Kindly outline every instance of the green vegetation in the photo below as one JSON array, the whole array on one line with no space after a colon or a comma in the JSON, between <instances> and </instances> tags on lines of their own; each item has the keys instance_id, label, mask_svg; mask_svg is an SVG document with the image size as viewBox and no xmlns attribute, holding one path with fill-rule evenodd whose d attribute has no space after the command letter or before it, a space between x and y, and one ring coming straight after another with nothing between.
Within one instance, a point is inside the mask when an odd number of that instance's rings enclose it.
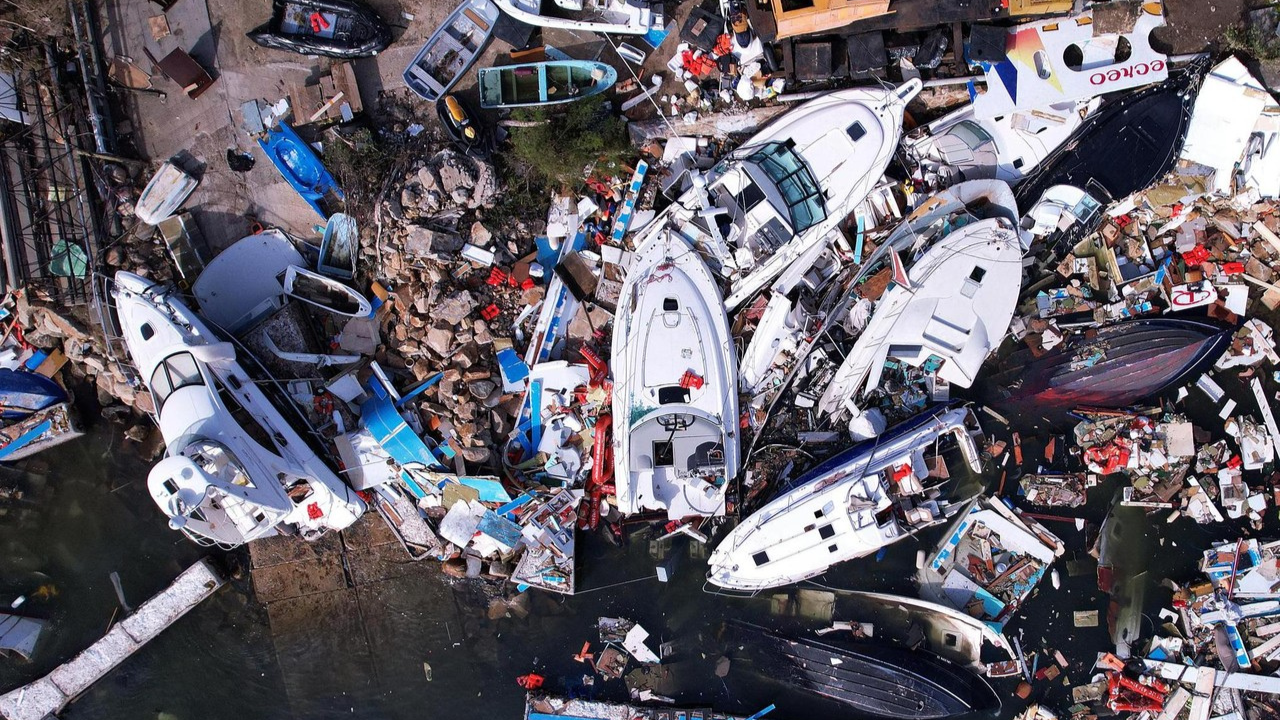
<instances>
[{"instance_id":1,"label":"green vegetation","mask_svg":"<svg viewBox=\"0 0 1280 720\"><path fill-rule=\"evenodd\" d=\"M547 182L569 185L578 185L590 165L603 174L609 174L621 167L622 161L631 151L623 122L608 111L598 99L584 99L565 106L563 110L542 108L517 111L513 119L533 123L530 127L511 128L511 138L514 160ZM506 179L512 184L520 179L509 175Z\"/></svg>"},{"instance_id":2,"label":"green vegetation","mask_svg":"<svg viewBox=\"0 0 1280 720\"><path fill-rule=\"evenodd\" d=\"M413 142L389 140L362 126L354 131L341 134L331 131L326 139L323 161L346 195L347 212L360 220L368 220L382 195L400 176L411 155Z\"/></svg>"},{"instance_id":3,"label":"green vegetation","mask_svg":"<svg viewBox=\"0 0 1280 720\"><path fill-rule=\"evenodd\" d=\"M1245 55L1258 60L1268 60L1280 58L1280 40L1275 37L1266 37L1257 27L1232 26L1222 33L1221 48L1227 52Z\"/></svg>"}]
</instances>

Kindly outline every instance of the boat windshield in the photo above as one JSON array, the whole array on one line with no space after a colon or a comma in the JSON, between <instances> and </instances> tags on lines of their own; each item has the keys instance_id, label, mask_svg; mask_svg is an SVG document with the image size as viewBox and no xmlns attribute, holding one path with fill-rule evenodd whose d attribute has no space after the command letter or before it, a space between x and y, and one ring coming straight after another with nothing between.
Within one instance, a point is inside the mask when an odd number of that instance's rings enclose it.
<instances>
[{"instance_id":1,"label":"boat windshield","mask_svg":"<svg viewBox=\"0 0 1280 720\"><path fill-rule=\"evenodd\" d=\"M747 157L746 161L761 169L776 186L786 204L794 232L799 233L820 222L826 218L826 211L823 201L820 187L812 172L801 156L796 152L791 141L767 143Z\"/></svg>"},{"instance_id":2,"label":"boat windshield","mask_svg":"<svg viewBox=\"0 0 1280 720\"><path fill-rule=\"evenodd\" d=\"M152 394L157 413L162 408L165 401L173 391L189 386L204 384L197 362L189 352L179 352L163 360L156 368L148 384L148 388Z\"/></svg>"}]
</instances>

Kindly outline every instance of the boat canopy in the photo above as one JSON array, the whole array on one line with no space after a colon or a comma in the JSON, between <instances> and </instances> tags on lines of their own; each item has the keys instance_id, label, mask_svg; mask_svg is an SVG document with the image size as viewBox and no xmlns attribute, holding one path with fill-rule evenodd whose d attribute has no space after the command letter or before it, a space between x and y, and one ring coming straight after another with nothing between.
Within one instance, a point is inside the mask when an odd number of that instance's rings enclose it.
<instances>
[{"instance_id":1,"label":"boat canopy","mask_svg":"<svg viewBox=\"0 0 1280 720\"><path fill-rule=\"evenodd\" d=\"M794 233L799 233L826 219L827 215L821 189L811 169L797 151L792 140L766 143L746 158L745 162L761 170L777 188L786 206Z\"/></svg>"}]
</instances>

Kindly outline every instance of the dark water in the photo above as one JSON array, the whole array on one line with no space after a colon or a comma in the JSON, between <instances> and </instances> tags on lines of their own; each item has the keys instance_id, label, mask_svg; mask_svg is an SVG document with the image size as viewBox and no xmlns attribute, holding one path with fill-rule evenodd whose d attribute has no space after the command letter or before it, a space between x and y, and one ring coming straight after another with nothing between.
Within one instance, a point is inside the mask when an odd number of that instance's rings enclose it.
<instances>
[{"instance_id":1,"label":"dark water","mask_svg":"<svg viewBox=\"0 0 1280 720\"><path fill-rule=\"evenodd\" d=\"M593 693L603 699L625 699L626 687L620 680L583 685L590 668L571 659L587 639L599 650L594 623L599 616L625 616L641 622L651 633L650 646L673 642L668 674L654 689L688 703L748 714L777 701L779 718L856 717L841 706L797 695L753 671L750 657L726 641L722 625L730 617L768 621L768 600L721 597L703 591L703 559L685 556L671 585L656 582L648 540L638 538L624 550L590 534L579 539L580 595L566 599L533 592L527 618L488 619L482 592L467 580L450 586L426 567L396 581L364 588L366 603L316 607L313 621L272 636L267 611L252 600L247 580L238 580L202 604L75 702L62 717L79 718L405 718L456 719L522 717L523 693L513 678L534 669L546 675L551 690ZM27 495L0 519L0 604L48 585L57 591L46 600L30 599L22 611L52 620L32 662L0 660L0 689L7 690L40 676L99 637L119 608L108 573L118 571L127 600L136 606L204 552L167 529L142 487L148 467L121 441L118 428L102 423L82 439L0 475L4 485L23 487ZM1071 611L1097 608L1105 619L1108 598L1097 590L1092 564L1073 577L1060 561L1061 590L1045 581L1008 630L1030 651L1060 650L1072 664L1063 675L1072 684L1085 683L1096 651L1112 649L1106 628L1073 628ZM1211 533L1183 519L1172 526L1124 508L1116 537L1121 574L1141 572L1145 614L1153 619L1170 595L1157 584L1162 577L1191 578L1198 549L1229 532ZM880 560L869 558L840 566L817 581L833 588L914 593L910 579L917 549L932 547L942 528L891 547ZM1069 705L1069 688L1061 679L1035 683L1036 695L1062 711ZM1047 523L1068 544L1067 559L1084 556L1086 534L1065 523ZM1094 491L1084 514L1100 522L1118 486L1115 481ZM992 681L1006 702L998 717L1010 718L1024 705L1011 694L1016 680ZM711 672L722 653L732 658L731 673L723 681ZM433 680L425 679L423 662L431 664ZM1143 635L1150 637L1152 623L1142 620ZM223 558L233 567L244 558Z\"/></svg>"}]
</instances>

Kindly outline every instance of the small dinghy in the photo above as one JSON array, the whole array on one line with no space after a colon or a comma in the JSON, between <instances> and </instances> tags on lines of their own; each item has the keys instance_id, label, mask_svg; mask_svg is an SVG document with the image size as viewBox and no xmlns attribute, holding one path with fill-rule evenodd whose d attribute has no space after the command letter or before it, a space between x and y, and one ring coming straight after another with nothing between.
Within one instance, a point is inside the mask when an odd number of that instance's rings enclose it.
<instances>
[{"instance_id":1,"label":"small dinghy","mask_svg":"<svg viewBox=\"0 0 1280 720\"><path fill-rule=\"evenodd\" d=\"M288 296L328 312L351 317L367 317L372 311L369 301L352 288L340 282L295 265L291 265L285 271L283 278L284 293Z\"/></svg>"},{"instance_id":2,"label":"small dinghy","mask_svg":"<svg viewBox=\"0 0 1280 720\"><path fill-rule=\"evenodd\" d=\"M345 196L334 178L324 166L310 145L303 141L290 126L281 122L258 141L268 158L285 179L320 216L327 219L331 213L322 208L321 204L331 196L341 201Z\"/></svg>"},{"instance_id":3,"label":"small dinghy","mask_svg":"<svg viewBox=\"0 0 1280 720\"><path fill-rule=\"evenodd\" d=\"M199 181L170 162L165 162L147 184L135 205L135 214L138 219L147 224L156 225L172 216L197 187Z\"/></svg>"},{"instance_id":4,"label":"small dinghy","mask_svg":"<svg viewBox=\"0 0 1280 720\"><path fill-rule=\"evenodd\" d=\"M319 258L317 264L317 271L325 275L348 280L354 278L356 269L356 258L359 248L359 235L356 219L344 213L334 213L327 222L322 238Z\"/></svg>"},{"instance_id":5,"label":"small dinghy","mask_svg":"<svg viewBox=\"0 0 1280 720\"><path fill-rule=\"evenodd\" d=\"M494 140L488 128L480 124L457 95L450 94L443 97L435 103L441 124L448 133L456 146L477 159L486 160L492 155Z\"/></svg>"},{"instance_id":6,"label":"small dinghy","mask_svg":"<svg viewBox=\"0 0 1280 720\"><path fill-rule=\"evenodd\" d=\"M309 55L322 55L338 58L357 58L373 56L388 46L392 39L390 29L372 9L352 0L274 0L272 17L268 22L247 33L248 37L261 46Z\"/></svg>"},{"instance_id":7,"label":"small dinghy","mask_svg":"<svg viewBox=\"0 0 1280 720\"><path fill-rule=\"evenodd\" d=\"M616 497L619 511L626 514L665 509L671 519L725 514L725 494L738 472L740 457L738 437L737 360L720 291L705 263L681 235L672 232L655 235L636 251L634 263L623 284L614 328L612 366L614 374L613 413Z\"/></svg>"},{"instance_id":8,"label":"small dinghy","mask_svg":"<svg viewBox=\"0 0 1280 720\"><path fill-rule=\"evenodd\" d=\"M404 82L413 92L428 101L435 101L449 91L476 61L488 42L501 13L491 0L464 0L427 41L403 73Z\"/></svg>"},{"instance_id":9,"label":"small dinghy","mask_svg":"<svg viewBox=\"0 0 1280 720\"><path fill-rule=\"evenodd\" d=\"M617 81L617 71L610 66L596 61L570 60L551 60L543 62L479 69L479 85L482 108L488 109L560 104L600 94L610 88Z\"/></svg>"}]
</instances>

